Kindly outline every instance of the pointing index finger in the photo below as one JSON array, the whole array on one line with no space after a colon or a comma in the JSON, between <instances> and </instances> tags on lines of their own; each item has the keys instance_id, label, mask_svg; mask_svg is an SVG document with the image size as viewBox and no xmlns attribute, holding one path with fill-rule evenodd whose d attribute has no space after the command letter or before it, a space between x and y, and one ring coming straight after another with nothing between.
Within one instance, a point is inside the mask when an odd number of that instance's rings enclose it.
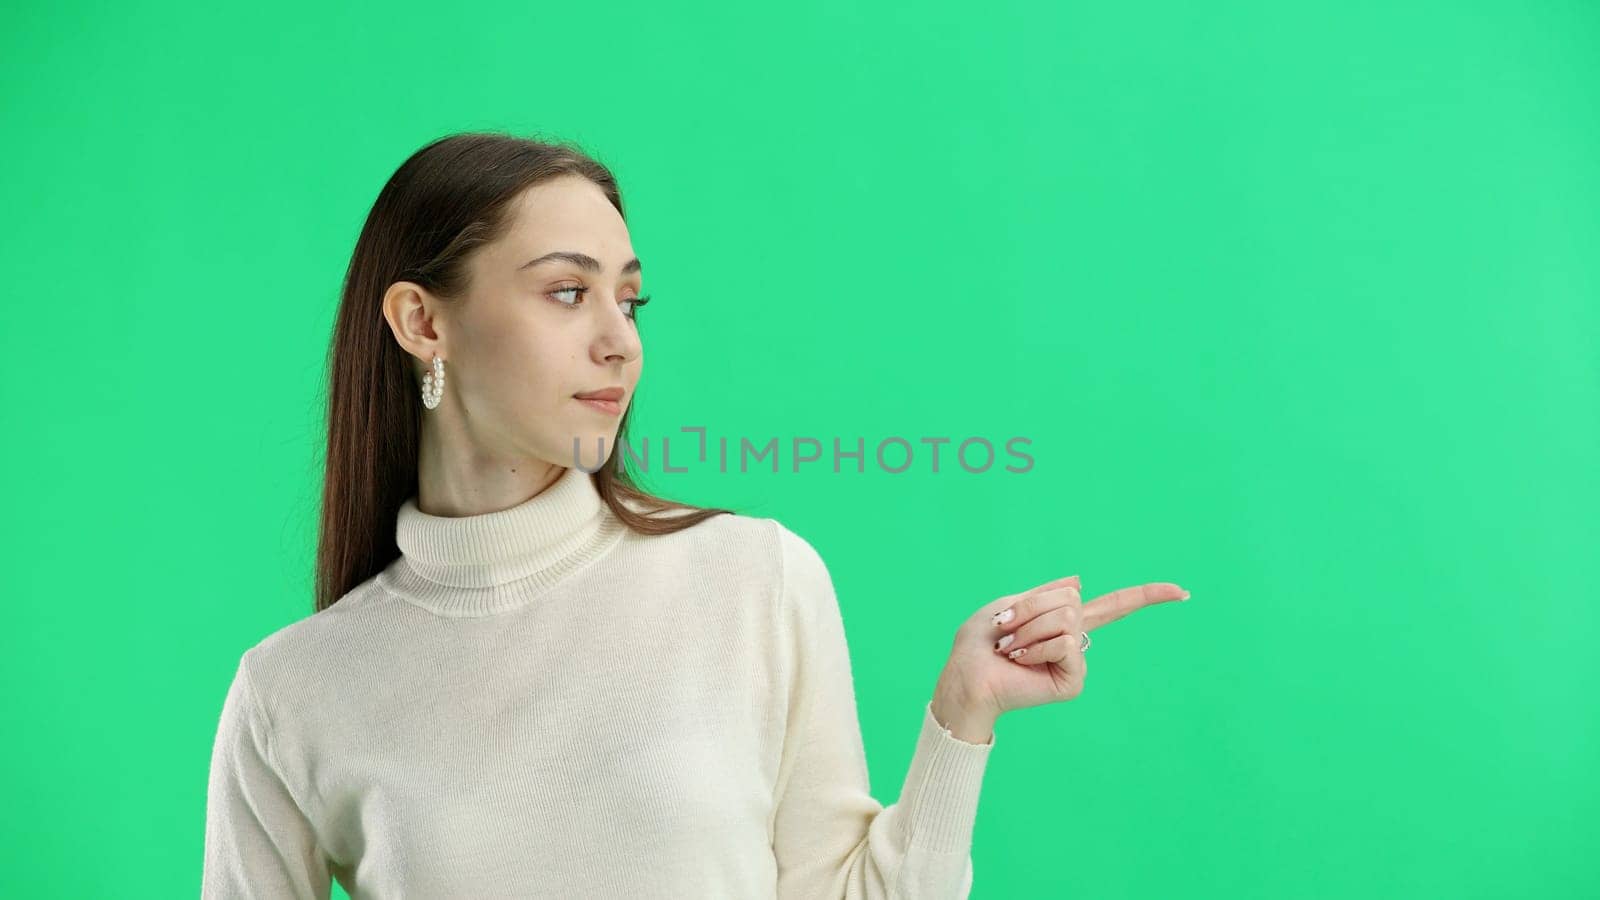
<instances>
[{"instance_id":1,"label":"pointing index finger","mask_svg":"<svg viewBox=\"0 0 1600 900\"><path fill-rule=\"evenodd\" d=\"M1087 631L1124 617L1132 612L1159 603L1186 600L1190 593L1177 584L1165 582L1153 582L1118 589L1083 603L1082 629Z\"/></svg>"}]
</instances>

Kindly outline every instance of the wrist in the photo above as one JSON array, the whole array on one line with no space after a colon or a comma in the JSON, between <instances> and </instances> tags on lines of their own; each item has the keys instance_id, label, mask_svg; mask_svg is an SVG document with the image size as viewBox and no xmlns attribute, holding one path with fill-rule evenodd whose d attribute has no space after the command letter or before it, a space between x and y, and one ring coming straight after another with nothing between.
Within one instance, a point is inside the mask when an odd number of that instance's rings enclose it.
<instances>
[{"instance_id":1,"label":"wrist","mask_svg":"<svg viewBox=\"0 0 1600 900\"><path fill-rule=\"evenodd\" d=\"M992 738L996 716L978 705L964 700L956 693L941 686L937 688L930 703L930 710L937 723L958 739L971 744L988 744Z\"/></svg>"}]
</instances>

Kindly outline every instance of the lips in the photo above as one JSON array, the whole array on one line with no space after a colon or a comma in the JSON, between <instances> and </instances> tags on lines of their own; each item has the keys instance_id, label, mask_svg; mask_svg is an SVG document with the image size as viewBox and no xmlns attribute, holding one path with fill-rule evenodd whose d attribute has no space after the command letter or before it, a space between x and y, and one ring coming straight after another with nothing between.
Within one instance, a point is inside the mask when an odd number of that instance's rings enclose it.
<instances>
[{"instance_id":1,"label":"lips","mask_svg":"<svg viewBox=\"0 0 1600 900\"><path fill-rule=\"evenodd\" d=\"M574 396L579 399L620 401L625 395L625 390L621 387L609 387L603 389L575 394Z\"/></svg>"}]
</instances>

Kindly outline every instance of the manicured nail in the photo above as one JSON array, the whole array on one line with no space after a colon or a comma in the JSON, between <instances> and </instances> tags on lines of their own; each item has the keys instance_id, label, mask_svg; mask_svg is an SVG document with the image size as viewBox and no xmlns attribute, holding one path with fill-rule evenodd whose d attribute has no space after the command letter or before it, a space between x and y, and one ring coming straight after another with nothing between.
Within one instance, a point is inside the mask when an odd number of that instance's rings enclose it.
<instances>
[{"instance_id":1,"label":"manicured nail","mask_svg":"<svg viewBox=\"0 0 1600 900\"><path fill-rule=\"evenodd\" d=\"M1180 601L1186 601L1191 597L1190 593L1186 590L1180 599Z\"/></svg>"},{"instance_id":2,"label":"manicured nail","mask_svg":"<svg viewBox=\"0 0 1600 900\"><path fill-rule=\"evenodd\" d=\"M996 625L1002 625L1012 620L1014 613L1014 608L1009 608L993 616L992 622Z\"/></svg>"},{"instance_id":3,"label":"manicured nail","mask_svg":"<svg viewBox=\"0 0 1600 900\"><path fill-rule=\"evenodd\" d=\"M1027 648L1019 648L1007 654L1008 658L1015 659L1025 653Z\"/></svg>"},{"instance_id":4,"label":"manicured nail","mask_svg":"<svg viewBox=\"0 0 1600 900\"><path fill-rule=\"evenodd\" d=\"M996 651L1003 650L1013 642L1015 638L1015 634L1008 634L999 639L995 644Z\"/></svg>"}]
</instances>

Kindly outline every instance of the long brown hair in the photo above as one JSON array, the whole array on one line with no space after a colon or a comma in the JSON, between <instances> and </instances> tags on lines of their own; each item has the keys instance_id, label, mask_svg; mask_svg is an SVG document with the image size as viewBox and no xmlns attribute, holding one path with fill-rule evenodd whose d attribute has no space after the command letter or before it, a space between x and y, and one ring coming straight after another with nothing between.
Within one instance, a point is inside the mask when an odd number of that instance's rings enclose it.
<instances>
[{"instance_id":1,"label":"long brown hair","mask_svg":"<svg viewBox=\"0 0 1600 900\"><path fill-rule=\"evenodd\" d=\"M527 188L563 175L578 174L598 185L619 213L626 217L620 191L610 170L570 142L536 140L494 131L452 134L429 143L407 159L382 188L359 235L345 277L328 359L326 460L316 564L314 613L322 611L399 557L394 531L400 505L417 491L422 408L417 378L408 354L394 338L381 311L381 298L394 281L409 280L446 299L465 296L470 276L466 263L476 248L500 238L511 224L510 203ZM643 534L669 534L732 510L694 507L644 492L624 468L622 448L632 410L631 404L620 421L616 448L591 477L604 504L628 527Z\"/></svg>"}]
</instances>

